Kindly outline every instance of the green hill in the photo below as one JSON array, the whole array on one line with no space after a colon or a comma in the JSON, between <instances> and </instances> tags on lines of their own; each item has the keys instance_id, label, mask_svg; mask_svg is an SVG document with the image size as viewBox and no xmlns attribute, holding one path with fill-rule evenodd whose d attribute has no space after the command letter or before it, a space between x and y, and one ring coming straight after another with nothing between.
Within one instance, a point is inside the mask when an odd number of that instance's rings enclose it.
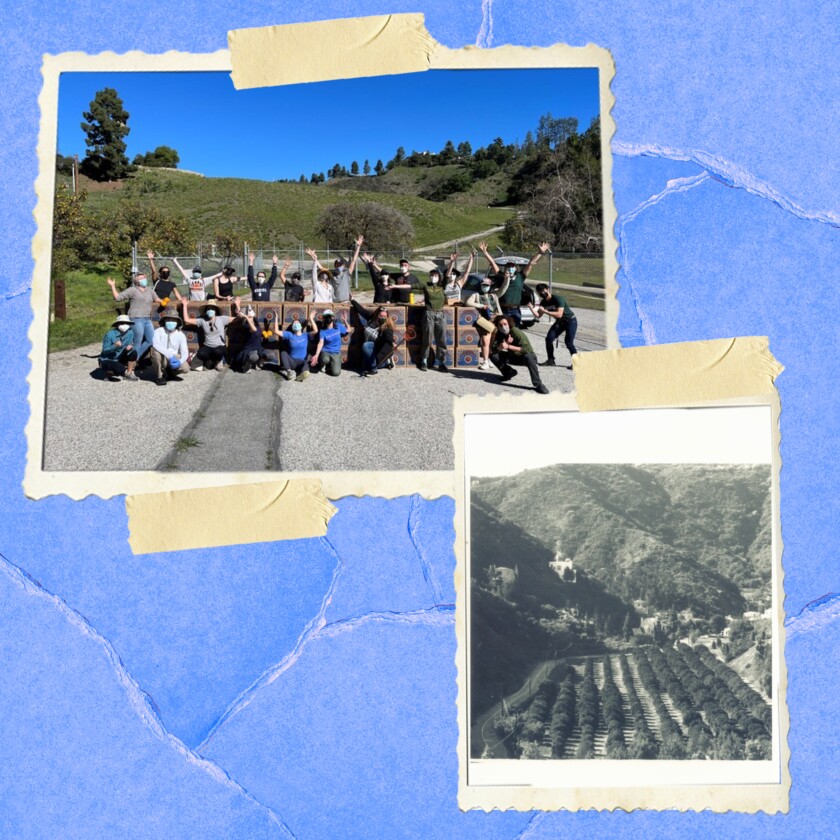
<instances>
[{"instance_id":1,"label":"green hill","mask_svg":"<svg viewBox=\"0 0 840 840\"><path fill-rule=\"evenodd\" d=\"M100 189L91 182L82 183L88 190L87 209L98 215L112 214L123 200L131 199L149 203L164 213L185 217L194 238L209 241L219 228L232 228L241 232L248 242L256 246L290 246L298 241L317 247L325 246L316 231L318 218L329 205L340 202L361 203L372 198L360 189L346 189L338 182L323 184L305 184L229 178L211 178L170 170L150 170L137 173L118 188ZM384 193L376 195L377 202L396 208L408 216L414 226L418 246L455 239L502 224L514 214L514 210L450 202L434 202L410 194ZM357 179L337 179L341 182Z\"/></svg>"}]
</instances>

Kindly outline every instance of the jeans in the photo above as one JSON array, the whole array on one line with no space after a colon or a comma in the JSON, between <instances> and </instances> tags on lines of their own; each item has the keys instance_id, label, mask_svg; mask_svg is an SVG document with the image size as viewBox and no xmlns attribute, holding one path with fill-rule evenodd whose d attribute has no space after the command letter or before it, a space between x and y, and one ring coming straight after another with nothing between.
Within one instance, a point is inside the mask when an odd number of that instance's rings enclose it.
<instances>
[{"instance_id":1,"label":"jeans","mask_svg":"<svg viewBox=\"0 0 840 840\"><path fill-rule=\"evenodd\" d=\"M134 349L130 350L123 349L116 359L100 359L99 365L102 370L113 373L120 376L124 375L126 371L127 363L136 361L138 357Z\"/></svg>"},{"instance_id":2,"label":"jeans","mask_svg":"<svg viewBox=\"0 0 840 840\"><path fill-rule=\"evenodd\" d=\"M146 351L151 347L154 336L154 329L151 318L132 318L133 324L134 344L138 359L142 358Z\"/></svg>"},{"instance_id":3,"label":"jeans","mask_svg":"<svg viewBox=\"0 0 840 840\"><path fill-rule=\"evenodd\" d=\"M444 311L428 309L425 312L425 320L422 340L421 359L421 364L427 364L431 346L433 334L436 352L436 361L440 364L444 364L446 357L446 328Z\"/></svg>"},{"instance_id":4,"label":"jeans","mask_svg":"<svg viewBox=\"0 0 840 840\"><path fill-rule=\"evenodd\" d=\"M535 388L539 387L543 384L539 374L538 366L536 357L534 353L512 353L508 351L498 351L491 353L490 359L499 370L504 377L514 370L511 363L524 364L528 369L532 384Z\"/></svg>"},{"instance_id":5,"label":"jeans","mask_svg":"<svg viewBox=\"0 0 840 840\"><path fill-rule=\"evenodd\" d=\"M575 316L570 319L563 317L559 319L555 319L548 332L545 341L548 360L554 361L554 343L561 334L565 333L564 342L567 349L571 355L577 354L577 350L574 344L574 340L577 329L577 320Z\"/></svg>"},{"instance_id":6,"label":"jeans","mask_svg":"<svg viewBox=\"0 0 840 840\"><path fill-rule=\"evenodd\" d=\"M519 328L521 325L521 310L519 306L509 306L502 303L502 313L508 320L510 324Z\"/></svg>"}]
</instances>

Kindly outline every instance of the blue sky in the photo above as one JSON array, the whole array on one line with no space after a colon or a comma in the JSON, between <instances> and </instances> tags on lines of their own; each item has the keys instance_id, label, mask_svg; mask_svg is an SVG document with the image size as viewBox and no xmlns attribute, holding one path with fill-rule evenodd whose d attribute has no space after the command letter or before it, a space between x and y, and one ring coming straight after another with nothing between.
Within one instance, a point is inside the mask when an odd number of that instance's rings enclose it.
<instances>
[{"instance_id":1,"label":"blue sky","mask_svg":"<svg viewBox=\"0 0 840 840\"><path fill-rule=\"evenodd\" d=\"M63 73L60 79L58 150L63 154L84 156L86 149L80 122L96 92L105 87L115 87L129 113L128 158L166 144L178 150L181 168L209 175L274 180L325 171L338 162L349 168L352 161L387 162L398 148L439 151L449 138L456 144L467 139L475 149L499 136L507 143L522 140L529 129L535 131L540 116L549 112L555 117L576 116L583 131L598 112L598 70L584 69L440 71L236 91L226 72Z\"/></svg>"}]
</instances>

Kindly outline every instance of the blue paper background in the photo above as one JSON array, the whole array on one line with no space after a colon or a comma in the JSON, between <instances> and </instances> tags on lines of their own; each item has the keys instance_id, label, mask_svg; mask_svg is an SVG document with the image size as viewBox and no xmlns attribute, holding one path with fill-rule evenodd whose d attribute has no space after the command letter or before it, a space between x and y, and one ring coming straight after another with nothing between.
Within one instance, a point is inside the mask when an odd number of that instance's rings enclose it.
<instances>
[{"instance_id":1,"label":"blue paper background","mask_svg":"<svg viewBox=\"0 0 840 840\"><path fill-rule=\"evenodd\" d=\"M811 836L836 835L840 754L836 666L840 630L838 588L836 308L840 187L836 4L784 3L517 2L513 0L396 2L244 3L213 0L172 4L139 1L109 4L39 2L0 10L5 40L3 75L0 318L0 385L5 412L0 461L6 466L0 502L0 836L113 838L552 837ZM652 813L460 814L456 802L452 500L343 500L325 539L133 558L128 547L123 500L26 500L22 495L31 259L41 54L74 50L213 51L226 46L227 29L334 17L424 11L430 33L449 47L596 43L611 50L616 62L614 180L622 263L619 332L623 346L763 333L786 370L777 382L782 396L782 499L793 788L788 816Z\"/></svg>"}]
</instances>

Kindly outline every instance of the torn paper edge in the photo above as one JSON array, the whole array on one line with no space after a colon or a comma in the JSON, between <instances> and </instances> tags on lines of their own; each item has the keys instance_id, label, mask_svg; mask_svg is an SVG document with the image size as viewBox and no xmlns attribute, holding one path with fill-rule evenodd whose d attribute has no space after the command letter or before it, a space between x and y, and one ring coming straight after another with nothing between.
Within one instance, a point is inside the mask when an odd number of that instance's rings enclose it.
<instances>
[{"instance_id":1,"label":"torn paper edge","mask_svg":"<svg viewBox=\"0 0 840 840\"><path fill-rule=\"evenodd\" d=\"M771 392L712 400L671 402L666 388L660 396L661 402L647 407L770 406L772 427L773 583L775 609L773 630L778 642L774 663L779 691L775 709L779 742L779 783L769 784L719 785L684 785L669 787L605 787L601 788L521 787L509 785L475 787L467 784L469 711L467 705L468 653L466 646L466 474L464 456L464 416L468 414L578 411L587 394L511 397L463 397L455 401L455 450L456 454L455 521L456 655L459 782L458 799L460 809L572 811L586 809L631 811L636 809L693 811L786 813L789 808L790 779L789 716L786 699L787 679L785 656L784 600L779 482L781 466L778 393L771 387ZM636 362L646 366L646 359L667 361L669 345L652 348L633 348ZM751 359L745 356L742 363L764 370L767 359L760 354Z\"/></svg>"}]
</instances>

